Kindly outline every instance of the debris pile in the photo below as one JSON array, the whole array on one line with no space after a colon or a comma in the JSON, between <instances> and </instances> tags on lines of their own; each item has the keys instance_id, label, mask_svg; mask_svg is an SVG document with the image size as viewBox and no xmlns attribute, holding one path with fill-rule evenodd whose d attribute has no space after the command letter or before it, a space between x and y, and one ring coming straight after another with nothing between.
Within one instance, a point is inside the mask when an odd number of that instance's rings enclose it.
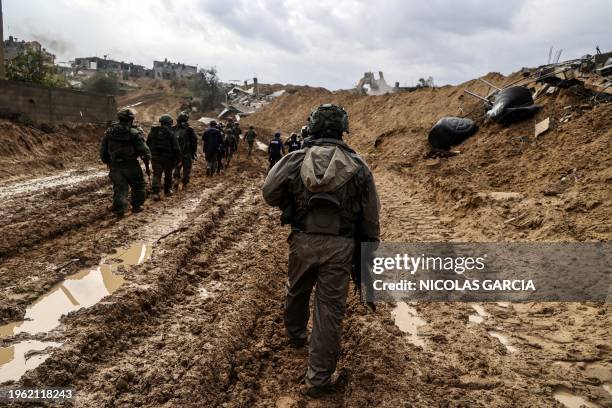
<instances>
[{"instance_id":1,"label":"debris pile","mask_svg":"<svg viewBox=\"0 0 612 408\"><path fill-rule=\"evenodd\" d=\"M365 72L363 77L359 81L356 86L356 90L359 94L368 95L381 95L394 92L394 89L388 85L384 78L384 75L382 71L379 71L379 79L376 79L373 72Z\"/></svg>"},{"instance_id":2,"label":"debris pile","mask_svg":"<svg viewBox=\"0 0 612 408\"><path fill-rule=\"evenodd\" d=\"M285 93L285 90L281 90L265 95L259 93L256 81L253 87L245 89L237 86L234 87L227 92L227 102L223 104L224 108L218 116L220 118L236 117L237 121L241 117L251 115L260 109Z\"/></svg>"},{"instance_id":3,"label":"debris pile","mask_svg":"<svg viewBox=\"0 0 612 408\"><path fill-rule=\"evenodd\" d=\"M569 106L565 107L563 116L559 118L559 123L566 123L581 112L601 103L612 102L612 52L600 53L598 49L598 54L586 56L568 61L558 62L561 53L558 51L553 59L554 63L549 63L534 69L523 69L519 79L500 87L482 78L478 80L489 86L489 92L485 95L480 95L468 89L463 90L469 95L482 101L486 113L485 117L498 123L509 125L532 117L542 108L535 102L540 98L557 93L560 88L580 98L583 102L577 107ZM430 131L428 139L433 151L446 150L451 146L460 143L465 139L458 127L442 126L446 121L449 125L451 119L462 119L444 117ZM534 134L536 138L551 128L551 118L546 118L535 125ZM458 143L448 144L452 139Z\"/></svg>"}]
</instances>

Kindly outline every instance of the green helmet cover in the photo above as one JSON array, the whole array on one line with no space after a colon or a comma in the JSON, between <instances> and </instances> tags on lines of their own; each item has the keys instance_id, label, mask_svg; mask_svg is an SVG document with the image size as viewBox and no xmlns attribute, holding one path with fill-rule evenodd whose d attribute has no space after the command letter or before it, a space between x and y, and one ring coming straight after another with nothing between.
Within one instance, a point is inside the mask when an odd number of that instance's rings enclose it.
<instances>
[{"instance_id":1,"label":"green helmet cover","mask_svg":"<svg viewBox=\"0 0 612 408\"><path fill-rule=\"evenodd\" d=\"M189 118L189 114L187 112L183 111L177 117L177 122L182 123L188 122Z\"/></svg>"},{"instance_id":2,"label":"green helmet cover","mask_svg":"<svg viewBox=\"0 0 612 408\"><path fill-rule=\"evenodd\" d=\"M173 122L173 117L167 114L163 114L159 119L159 122L162 124L172 124Z\"/></svg>"},{"instance_id":3,"label":"green helmet cover","mask_svg":"<svg viewBox=\"0 0 612 408\"><path fill-rule=\"evenodd\" d=\"M349 132L348 114L342 107L332 104L323 104L311 112L309 119L308 132L313 135L329 135L333 134L340 135L345 132Z\"/></svg>"},{"instance_id":4,"label":"green helmet cover","mask_svg":"<svg viewBox=\"0 0 612 408\"><path fill-rule=\"evenodd\" d=\"M122 109L118 111L117 116L120 121L132 121L135 119L135 115L133 111L130 109L125 108L127 109Z\"/></svg>"}]
</instances>

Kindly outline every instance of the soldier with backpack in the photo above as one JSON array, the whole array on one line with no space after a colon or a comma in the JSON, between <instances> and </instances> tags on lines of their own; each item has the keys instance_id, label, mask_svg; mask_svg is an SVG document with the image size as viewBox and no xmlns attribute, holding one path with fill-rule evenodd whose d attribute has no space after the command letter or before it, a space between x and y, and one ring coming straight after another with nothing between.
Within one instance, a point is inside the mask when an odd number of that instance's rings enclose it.
<instances>
[{"instance_id":1,"label":"soldier with backpack","mask_svg":"<svg viewBox=\"0 0 612 408\"><path fill-rule=\"evenodd\" d=\"M245 139L248 145L248 157L251 157L252 152L254 143L256 139L257 135L255 131L253 126L249 126L249 130L245 133Z\"/></svg>"},{"instance_id":2,"label":"soldier with backpack","mask_svg":"<svg viewBox=\"0 0 612 408\"><path fill-rule=\"evenodd\" d=\"M197 137L194 130L188 124L189 116L187 112L181 112L177 118L177 124L172 128L179 144L181 152L179 160L174 170L175 187L178 191L179 181L182 180L183 190L185 190L190 180L190 176L193 162L197 157Z\"/></svg>"},{"instance_id":3,"label":"soldier with backpack","mask_svg":"<svg viewBox=\"0 0 612 408\"><path fill-rule=\"evenodd\" d=\"M129 109L124 109L118 112L118 122L113 123L107 130L101 142L100 151L101 161L109 167L109 176L113 185L113 202L112 211L119 217L123 217L128 205L128 193L131 188L131 204L133 213L141 212L145 199L145 182L141 166L138 161L139 156L143 161L148 171L151 158L151 153L144 140L142 130L133 125L135 117L134 112Z\"/></svg>"},{"instance_id":4,"label":"soldier with backpack","mask_svg":"<svg viewBox=\"0 0 612 408\"><path fill-rule=\"evenodd\" d=\"M233 128L229 129L225 139L225 149L226 163L226 167L229 167L231 160L233 156L234 152L236 152L238 147L237 139L238 137L235 133Z\"/></svg>"},{"instance_id":5,"label":"soldier with backpack","mask_svg":"<svg viewBox=\"0 0 612 408\"><path fill-rule=\"evenodd\" d=\"M379 220L379 201L373 177L365 161L342 140L343 133L348 131L348 116L343 108L330 104L320 106L311 113L309 124L310 144L285 156L269 171L263 187L263 196L267 203L282 210L281 223L291 225L292 231L289 237L289 256L284 321L290 344L297 348L305 345L308 337L309 304L311 293L315 287L313 325L310 339L308 365L305 377L307 395L316 398L337 388L337 379L334 374L340 352L341 326L345 311L348 282L351 274L354 252L360 250L358 242L378 242L380 233Z\"/></svg>"},{"instance_id":6,"label":"soldier with backpack","mask_svg":"<svg viewBox=\"0 0 612 408\"><path fill-rule=\"evenodd\" d=\"M172 177L175 166L181 155L181 150L177 139L173 131L172 126L173 120L171 116L166 114L161 116L159 120L160 125L152 127L147 139L147 144L151 150L153 170L153 177L152 186L153 198L156 202L160 200L160 188L162 175L164 179L164 193L167 198L173 194L172 187Z\"/></svg>"}]
</instances>

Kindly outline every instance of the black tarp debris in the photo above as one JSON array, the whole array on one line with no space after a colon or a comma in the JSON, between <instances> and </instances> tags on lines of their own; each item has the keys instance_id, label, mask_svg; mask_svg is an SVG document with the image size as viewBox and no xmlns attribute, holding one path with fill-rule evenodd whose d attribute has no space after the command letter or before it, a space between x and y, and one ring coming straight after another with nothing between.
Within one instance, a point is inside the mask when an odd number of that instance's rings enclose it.
<instances>
[{"instance_id":1,"label":"black tarp debris","mask_svg":"<svg viewBox=\"0 0 612 408\"><path fill-rule=\"evenodd\" d=\"M535 105L531 91L527 87L515 86L503 89L496 94L492 108L487 112L487 116L497 122L507 124L517 122L531 117L541 109L541 106Z\"/></svg>"},{"instance_id":2,"label":"black tarp debris","mask_svg":"<svg viewBox=\"0 0 612 408\"><path fill-rule=\"evenodd\" d=\"M469 118L449 117L442 117L432 128L429 133L428 140L432 147L438 149L447 150L451 147L461 143L477 131L477 127L473 121Z\"/></svg>"}]
</instances>

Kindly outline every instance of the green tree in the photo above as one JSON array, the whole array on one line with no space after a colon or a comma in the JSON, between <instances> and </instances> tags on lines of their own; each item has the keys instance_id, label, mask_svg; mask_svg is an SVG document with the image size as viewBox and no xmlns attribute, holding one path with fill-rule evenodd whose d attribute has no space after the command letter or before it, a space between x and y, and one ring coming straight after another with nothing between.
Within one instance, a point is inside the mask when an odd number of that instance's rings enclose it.
<instances>
[{"instance_id":1,"label":"green tree","mask_svg":"<svg viewBox=\"0 0 612 408\"><path fill-rule=\"evenodd\" d=\"M191 82L189 87L192 94L201 100L201 108L203 111L216 109L225 99L225 96L218 77L217 74L217 70L213 67L206 69L201 69Z\"/></svg>"},{"instance_id":2,"label":"green tree","mask_svg":"<svg viewBox=\"0 0 612 408\"><path fill-rule=\"evenodd\" d=\"M85 90L92 92L108 95L116 95L119 93L120 87L119 81L117 77L114 73L110 73L97 72L91 77L85 81L83 85Z\"/></svg>"},{"instance_id":3,"label":"green tree","mask_svg":"<svg viewBox=\"0 0 612 408\"><path fill-rule=\"evenodd\" d=\"M51 66L45 65L42 52L31 50L27 50L6 63L6 75L9 80L35 83L54 86L59 84L59 80L55 75L55 68Z\"/></svg>"}]
</instances>

